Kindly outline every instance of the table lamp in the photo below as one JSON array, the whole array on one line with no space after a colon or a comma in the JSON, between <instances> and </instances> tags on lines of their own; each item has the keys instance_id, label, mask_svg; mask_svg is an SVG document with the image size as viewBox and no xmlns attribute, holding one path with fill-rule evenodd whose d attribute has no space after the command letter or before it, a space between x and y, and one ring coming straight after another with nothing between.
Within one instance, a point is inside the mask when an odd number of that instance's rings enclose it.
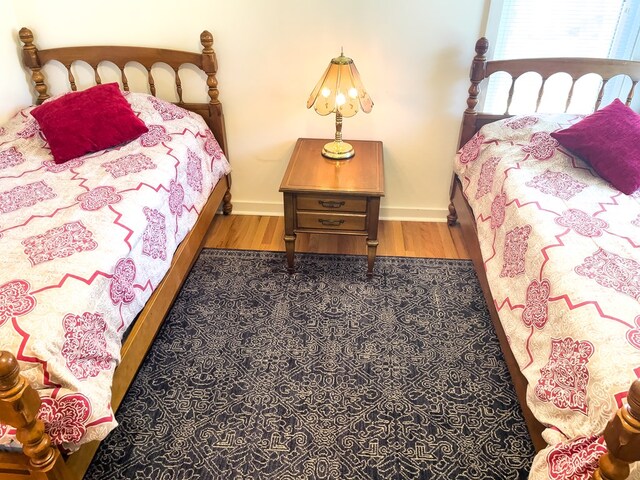
<instances>
[{"instance_id":1,"label":"table lamp","mask_svg":"<svg viewBox=\"0 0 640 480\"><path fill-rule=\"evenodd\" d=\"M355 154L353 147L348 143L342 141L342 117L350 117L356 114L360 108L366 113L370 112L373 106L373 102L365 90L356 67L352 59L343 55L342 50L340 56L333 58L320 80L312 92L307 102L307 108L314 106L315 111L321 115L336 114L336 125L335 140L324 145L322 152L324 157L336 160L342 160L350 158Z\"/></svg>"}]
</instances>

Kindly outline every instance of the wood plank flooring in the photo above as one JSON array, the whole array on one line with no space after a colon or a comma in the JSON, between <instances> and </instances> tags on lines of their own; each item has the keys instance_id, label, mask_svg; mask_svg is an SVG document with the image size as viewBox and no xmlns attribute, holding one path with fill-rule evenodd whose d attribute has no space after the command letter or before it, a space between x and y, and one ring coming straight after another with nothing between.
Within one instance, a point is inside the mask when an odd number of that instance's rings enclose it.
<instances>
[{"instance_id":1,"label":"wood plank flooring","mask_svg":"<svg viewBox=\"0 0 640 480\"><path fill-rule=\"evenodd\" d=\"M450 227L444 222L423 222L382 221L379 226L377 256L396 256L465 259L469 258L464 244L459 226ZM205 241L205 248L215 248L284 251L284 216L271 216L217 215L214 219ZM297 235L296 252L310 252L366 255L365 237L336 235L302 234Z\"/></svg>"}]
</instances>

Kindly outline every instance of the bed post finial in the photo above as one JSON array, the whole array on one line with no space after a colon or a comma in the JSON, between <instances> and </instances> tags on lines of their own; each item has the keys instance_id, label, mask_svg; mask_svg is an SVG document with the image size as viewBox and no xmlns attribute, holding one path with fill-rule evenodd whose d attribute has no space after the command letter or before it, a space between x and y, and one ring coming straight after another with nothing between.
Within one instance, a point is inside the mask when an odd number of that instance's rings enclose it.
<instances>
[{"instance_id":1,"label":"bed post finial","mask_svg":"<svg viewBox=\"0 0 640 480\"><path fill-rule=\"evenodd\" d=\"M25 45L26 46L27 44L33 47L34 48L32 44L34 39L33 34L31 30L25 27L22 27L19 32L19 36L21 40Z\"/></svg>"},{"instance_id":2,"label":"bed post finial","mask_svg":"<svg viewBox=\"0 0 640 480\"><path fill-rule=\"evenodd\" d=\"M608 452L600 458L598 469L594 472L593 479L598 480L622 480L627 478L630 470L629 464L640 460L640 380L636 379L630 387L627 398L627 405L623 405L608 423L604 432L604 437Z\"/></svg>"},{"instance_id":3,"label":"bed post finial","mask_svg":"<svg viewBox=\"0 0 640 480\"><path fill-rule=\"evenodd\" d=\"M478 57L482 57L485 56L488 50L489 44L488 40L486 37L482 37L476 41L475 50Z\"/></svg>"},{"instance_id":4,"label":"bed post finial","mask_svg":"<svg viewBox=\"0 0 640 480\"><path fill-rule=\"evenodd\" d=\"M31 77L38 95L36 100L36 104L40 104L50 96L47 92L47 87L44 82L45 78L43 73L41 71L42 66L39 61L37 48L33 43L34 39L33 32L29 29L24 27L19 30L19 37L23 44L22 51L22 55L23 65L31 70Z\"/></svg>"},{"instance_id":5,"label":"bed post finial","mask_svg":"<svg viewBox=\"0 0 640 480\"><path fill-rule=\"evenodd\" d=\"M49 480L63 480L69 474L58 449L52 446L49 436L45 432L43 423L37 416L41 402L38 394L19 373L19 366L15 356L3 350L0 354L0 420L4 423L17 428L16 438L23 444L23 452L29 459L29 469L44 475Z\"/></svg>"}]
</instances>

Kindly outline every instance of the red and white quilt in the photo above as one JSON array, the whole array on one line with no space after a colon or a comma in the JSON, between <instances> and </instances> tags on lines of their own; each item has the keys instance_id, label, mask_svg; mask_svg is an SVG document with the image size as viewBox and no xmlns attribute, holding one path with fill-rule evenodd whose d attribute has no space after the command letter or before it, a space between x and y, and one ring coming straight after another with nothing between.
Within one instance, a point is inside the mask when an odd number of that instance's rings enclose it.
<instances>
[{"instance_id":1,"label":"red and white quilt","mask_svg":"<svg viewBox=\"0 0 640 480\"><path fill-rule=\"evenodd\" d=\"M122 336L166 273L176 248L194 224L214 186L231 168L202 117L145 94L132 93L125 95L133 110L149 128L148 133L125 145L87 155L56 165L28 107L0 129L0 249L3 258L0 273L0 349L14 353L20 362L22 373L38 391L43 402L40 414L54 443L72 451L81 443L104 438L117 424L110 406L112 376L119 359ZM15 430L0 423L0 446L14 441Z\"/></svg>"},{"instance_id":2,"label":"red and white quilt","mask_svg":"<svg viewBox=\"0 0 640 480\"><path fill-rule=\"evenodd\" d=\"M606 450L601 435L607 422L622 403L632 381L640 376L640 191L629 197L609 185L581 160L562 147L549 133L579 121L581 116L565 115L535 115L516 117L487 125L464 146L456 157L455 170L462 182L464 193L474 211L485 267L500 318L519 366L528 381L527 402L537 419L548 427L542 434L550 446L536 456L529 479L588 479L597 465L597 460ZM635 470L630 478L640 478L640 471Z\"/></svg>"}]
</instances>

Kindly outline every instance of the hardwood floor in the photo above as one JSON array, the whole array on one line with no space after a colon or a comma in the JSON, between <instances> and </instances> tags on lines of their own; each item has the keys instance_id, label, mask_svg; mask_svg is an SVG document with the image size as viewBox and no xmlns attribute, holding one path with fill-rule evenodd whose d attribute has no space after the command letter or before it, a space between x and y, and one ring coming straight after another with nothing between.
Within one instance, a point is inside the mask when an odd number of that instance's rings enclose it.
<instances>
[{"instance_id":1,"label":"hardwood floor","mask_svg":"<svg viewBox=\"0 0 640 480\"><path fill-rule=\"evenodd\" d=\"M397 256L468 259L470 255L466 251L459 226L450 227L444 222L427 222L381 221L379 227L377 256ZM205 240L205 248L217 248L259 250L284 251L284 217L269 216L217 215L214 219ZM310 252L366 255L365 237L358 236L309 234L300 234L296 238L296 252Z\"/></svg>"}]
</instances>

